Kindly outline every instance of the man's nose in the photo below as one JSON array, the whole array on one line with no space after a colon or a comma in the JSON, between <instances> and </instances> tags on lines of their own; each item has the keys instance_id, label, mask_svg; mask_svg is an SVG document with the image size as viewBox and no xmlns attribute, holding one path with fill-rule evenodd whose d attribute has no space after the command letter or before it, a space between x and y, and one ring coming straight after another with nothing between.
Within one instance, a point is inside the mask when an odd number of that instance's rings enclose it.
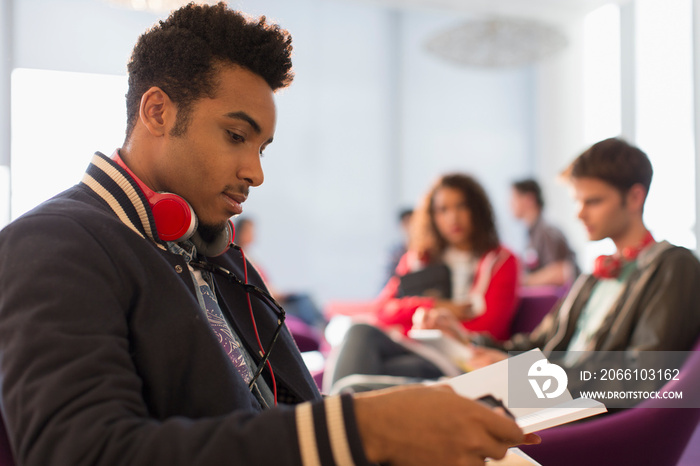
<instances>
[{"instance_id":1,"label":"man's nose","mask_svg":"<svg viewBox=\"0 0 700 466\"><path fill-rule=\"evenodd\" d=\"M264 173L262 167L260 153L256 150L249 150L246 154L238 170L237 174L238 178L246 182L250 186L258 186L262 184L264 180Z\"/></svg>"}]
</instances>

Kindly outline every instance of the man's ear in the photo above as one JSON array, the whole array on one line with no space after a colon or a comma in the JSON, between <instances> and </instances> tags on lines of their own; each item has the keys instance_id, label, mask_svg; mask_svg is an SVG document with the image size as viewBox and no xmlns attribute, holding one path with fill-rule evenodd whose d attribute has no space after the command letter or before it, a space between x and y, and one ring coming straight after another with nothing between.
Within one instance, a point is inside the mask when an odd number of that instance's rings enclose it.
<instances>
[{"instance_id":1,"label":"man's ear","mask_svg":"<svg viewBox=\"0 0 700 466\"><path fill-rule=\"evenodd\" d=\"M147 90L141 97L139 112L139 119L152 135L158 137L167 134L173 126L175 122L176 112L176 108L174 104L167 94L160 88L154 86Z\"/></svg>"},{"instance_id":2,"label":"man's ear","mask_svg":"<svg viewBox=\"0 0 700 466\"><path fill-rule=\"evenodd\" d=\"M637 183L632 186L627 192L626 197L627 204L633 211L637 212L642 212L643 208L646 198L647 194L647 190L641 184Z\"/></svg>"}]
</instances>

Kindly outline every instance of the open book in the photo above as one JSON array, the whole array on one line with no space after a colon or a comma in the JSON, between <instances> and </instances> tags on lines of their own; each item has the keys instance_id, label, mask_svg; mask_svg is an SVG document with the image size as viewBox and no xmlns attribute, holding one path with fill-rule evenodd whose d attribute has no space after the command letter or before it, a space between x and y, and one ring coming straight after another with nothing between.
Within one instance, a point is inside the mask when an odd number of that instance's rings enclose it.
<instances>
[{"instance_id":1,"label":"open book","mask_svg":"<svg viewBox=\"0 0 700 466\"><path fill-rule=\"evenodd\" d=\"M564 388L556 397L540 399L536 396L538 390L534 388L533 377L527 377L534 365L541 365L546 358L538 348L483 368L452 378L446 382L460 395L475 399L489 395L501 400L504 405L515 416L515 420L525 433L534 432L606 412L607 410L604 404L592 399L580 398L574 400L569 391ZM515 378L509 381L509 375ZM549 387L551 384L542 384Z\"/></svg>"}]
</instances>

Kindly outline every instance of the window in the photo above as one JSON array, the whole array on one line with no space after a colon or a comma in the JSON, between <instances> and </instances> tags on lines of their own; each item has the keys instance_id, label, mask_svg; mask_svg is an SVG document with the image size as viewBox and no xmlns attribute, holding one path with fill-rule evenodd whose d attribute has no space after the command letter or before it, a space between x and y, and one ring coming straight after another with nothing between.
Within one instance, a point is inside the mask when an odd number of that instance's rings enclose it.
<instances>
[{"instance_id":1,"label":"window","mask_svg":"<svg viewBox=\"0 0 700 466\"><path fill-rule=\"evenodd\" d=\"M637 0L636 5L636 60L637 92L636 99L637 143L649 156L654 168L654 177L645 209L645 222L655 236L692 249L696 248L696 239L693 230L695 219L695 182L692 51L692 6L690 0L679 0L671 2L658 2L651 0Z\"/></svg>"},{"instance_id":2,"label":"window","mask_svg":"<svg viewBox=\"0 0 700 466\"><path fill-rule=\"evenodd\" d=\"M599 8L587 15L584 21L583 68L584 112L584 136L586 145L591 145L601 140L621 135L621 79L620 64L621 60L620 39L620 11L617 5L610 4ZM598 242L586 242L582 256L577 260L583 268L594 262L595 257L604 254L611 254L616 250L612 240L606 239Z\"/></svg>"},{"instance_id":3,"label":"window","mask_svg":"<svg viewBox=\"0 0 700 466\"><path fill-rule=\"evenodd\" d=\"M644 217L645 223L657 239L666 239L675 244L694 249L697 243L694 232L695 216L695 183L692 52L692 6L690 0L659 2L652 0L637 0L634 5L634 28L620 31L620 8L616 5L606 5L589 14L584 22L584 134L588 145L606 138L620 135L622 126L621 92L628 83L621 81L620 65L621 61L620 34L634 34L635 54L633 58L635 79L634 110L628 109L634 115L636 140L632 141L648 154L654 168L654 177L646 204ZM580 262L589 265L598 254L608 254L614 251L614 246L610 240L588 244Z\"/></svg>"},{"instance_id":4,"label":"window","mask_svg":"<svg viewBox=\"0 0 700 466\"><path fill-rule=\"evenodd\" d=\"M15 69L11 77L12 95L11 201L11 220L16 218L48 198L79 182L94 152L98 150L108 155L122 144L126 125L125 95L127 87L126 77L28 69Z\"/></svg>"}]
</instances>

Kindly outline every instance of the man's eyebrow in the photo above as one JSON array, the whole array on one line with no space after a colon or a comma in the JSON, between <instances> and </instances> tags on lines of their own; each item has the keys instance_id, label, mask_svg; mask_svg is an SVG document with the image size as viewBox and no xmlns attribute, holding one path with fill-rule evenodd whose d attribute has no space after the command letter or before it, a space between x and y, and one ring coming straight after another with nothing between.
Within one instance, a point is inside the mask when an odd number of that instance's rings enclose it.
<instances>
[{"instance_id":1,"label":"man's eyebrow","mask_svg":"<svg viewBox=\"0 0 700 466\"><path fill-rule=\"evenodd\" d=\"M259 124L249 115L245 112L241 111L233 112L228 113L224 116L231 119L235 119L242 120L248 123L258 135L261 133L261 128Z\"/></svg>"}]
</instances>

